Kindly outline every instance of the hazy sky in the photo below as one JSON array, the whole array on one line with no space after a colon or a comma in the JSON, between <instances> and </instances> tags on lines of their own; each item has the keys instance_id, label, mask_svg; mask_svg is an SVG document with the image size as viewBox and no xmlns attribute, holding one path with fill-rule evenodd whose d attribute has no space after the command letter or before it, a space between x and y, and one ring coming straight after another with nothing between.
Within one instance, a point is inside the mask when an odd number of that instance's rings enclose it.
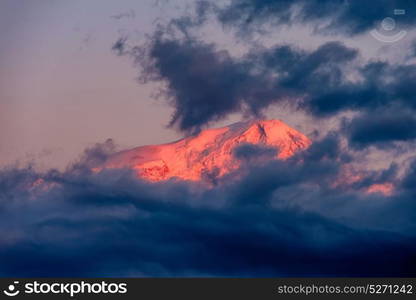
<instances>
[{"instance_id":1,"label":"hazy sky","mask_svg":"<svg viewBox=\"0 0 416 300\"><path fill-rule=\"evenodd\" d=\"M151 89L135 82L136 72L129 61L114 55L110 48L123 31L137 30L138 35L150 30L153 21L161 9L153 5L154 1L103 1L97 2L85 1L0 1L0 34L2 38L0 45L0 133L1 137L0 152L0 164L9 163L16 159L26 159L35 157L54 165L62 165L87 146L113 137L123 148L145 143L157 143L177 138L177 132L165 128L171 110L155 101L149 101ZM130 13L128 17L118 19L113 17L125 13ZM134 14L129 10L134 9Z\"/></svg>"},{"instance_id":2,"label":"hazy sky","mask_svg":"<svg viewBox=\"0 0 416 300\"><path fill-rule=\"evenodd\" d=\"M166 15L170 17L177 11L182 11L186 5L186 1L135 1L131 0L117 1L14 1L2 0L0 4L0 34L2 38L0 45L0 164L4 165L18 160L25 161L36 158L38 164L62 167L75 158L87 146L112 138L123 148L146 144L168 142L178 138L182 135L166 126L173 110L162 101L156 101L150 97L157 90L151 85L141 85L136 81L137 71L126 57L118 57L111 50L112 43L125 34L133 35L139 39L152 31L159 20ZM276 36L268 36L269 42L286 41L312 48L333 37L312 35L307 27L297 26L290 28L276 29ZM396 52L400 44L387 49L366 35L342 39L345 43L361 49L363 54L371 57ZM314 129L306 125L314 121L292 113L288 114L281 108L270 108L268 117L282 118L291 125L307 133ZM217 30L216 43L228 45L229 50L239 53L241 46L228 39L226 34ZM206 35L204 39L209 40L213 35Z\"/></svg>"}]
</instances>

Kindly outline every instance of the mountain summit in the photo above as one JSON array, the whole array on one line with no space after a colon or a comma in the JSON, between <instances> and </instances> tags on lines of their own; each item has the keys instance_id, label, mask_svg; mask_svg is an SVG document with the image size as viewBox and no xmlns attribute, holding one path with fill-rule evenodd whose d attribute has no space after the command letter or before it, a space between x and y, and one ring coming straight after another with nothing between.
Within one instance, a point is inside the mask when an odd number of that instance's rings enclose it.
<instances>
[{"instance_id":1,"label":"mountain summit","mask_svg":"<svg viewBox=\"0 0 416 300\"><path fill-rule=\"evenodd\" d=\"M205 175L220 177L239 167L240 161L235 155L235 150L240 146L248 144L277 149L275 158L286 159L298 151L306 148L312 143L306 136L278 120L253 120L255 121L240 122L220 128L204 130L197 134L167 144L143 146L119 152L109 157L104 165L104 168L131 168L137 170L138 176L151 181L160 181L175 177L180 179L197 181L202 179Z\"/></svg>"}]
</instances>

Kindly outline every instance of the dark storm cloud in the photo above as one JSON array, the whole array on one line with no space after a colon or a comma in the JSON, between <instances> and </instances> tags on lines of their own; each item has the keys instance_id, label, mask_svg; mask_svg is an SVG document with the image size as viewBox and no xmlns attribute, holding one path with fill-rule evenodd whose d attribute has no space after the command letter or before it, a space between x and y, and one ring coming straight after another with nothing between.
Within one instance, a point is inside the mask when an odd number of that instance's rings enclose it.
<instances>
[{"instance_id":1,"label":"dark storm cloud","mask_svg":"<svg viewBox=\"0 0 416 300\"><path fill-rule=\"evenodd\" d=\"M331 133L320 141L316 141L305 151L283 161L270 160L262 163L255 158L273 155L272 149L245 144L238 148L235 154L242 164L240 169L222 178L217 178L217 174L206 174L213 187L206 187L198 183L171 181L151 183L137 179L131 170L91 170L100 165L115 149L111 140L87 149L81 159L62 172L56 170L40 173L29 167L21 169L13 167L0 170L0 276L268 276L416 276L416 181L416 163L412 163L404 175L399 174L397 164L383 170L345 173L351 162L360 163L360 157L343 146L339 134ZM413 65L390 65L384 62L368 62L356 68L358 80L349 81L345 72L357 62L358 52L338 42L326 43L309 52L290 45L276 45L268 49L256 48L244 57L234 58L227 52L192 37L187 28L201 25L207 7L203 3L197 16L179 18L171 23L186 36L180 39L158 32L143 47L128 47L126 38L119 39L112 49L121 55L130 55L141 68L142 81L156 81L166 86L165 95L175 111L171 123L182 130L194 132L213 121L221 119L236 111L259 116L270 104L288 103L317 117L332 116L339 112L351 110L362 112L346 126L345 133L352 145L361 148L371 144L379 145L389 142L412 140L414 135L407 125L415 123L411 114L416 109L415 94L416 71ZM336 1L241 1L232 1L231 7L221 11L221 20L228 24L244 23L248 26L274 18L279 22L295 22L288 12L295 5L302 5L297 21L317 21L321 16L333 18L328 29L341 27L352 34L368 29L382 14L393 8L376 3ZM399 115L371 114L380 108L395 103L406 113L401 121ZM392 183L394 194L367 193L371 184ZM400 8L409 9L413 2L392 2Z\"/></svg>"},{"instance_id":2,"label":"dark storm cloud","mask_svg":"<svg viewBox=\"0 0 416 300\"><path fill-rule=\"evenodd\" d=\"M332 132L328 133L323 139L318 142L314 142L303 155L305 155L305 159L308 161L312 161L333 160L341 160L341 162L348 162L350 159L350 155L346 152L341 149L340 142L341 144L339 134Z\"/></svg>"},{"instance_id":3,"label":"dark storm cloud","mask_svg":"<svg viewBox=\"0 0 416 300\"><path fill-rule=\"evenodd\" d=\"M228 114L242 109L243 99L254 102L254 99L262 99L268 96L264 88L268 83L265 78L250 74L250 67L249 63L237 61L230 57L227 51L218 51L215 46L194 40L184 40L166 39L157 35L146 50L145 56L142 51L138 54L132 53L143 68L142 77L143 81L155 81L167 83L166 96L175 109L170 125L177 125L181 131L197 131L201 126L223 118Z\"/></svg>"},{"instance_id":4,"label":"dark storm cloud","mask_svg":"<svg viewBox=\"0 0 416 300\"><path fill-rule=\"evenodd\" d=\"M286 160L260 164L248 161L242 169L220 180L214 188L206 188L194 183L169 181L161 183L149 183L138 180L130 170L104 170L95 174L81 167L81 161L92 162L108 150L88 151L76 166L64 172L55 171L40 174L28 169L9 169L0 171L0 181L2 201L8 201L12 194L15 200L0 212L0 275L5 276L256 276L359 276L415 276L415 205L410 196L407 179L402 183L397 196L367 195L353 189L345 190L331 185L344 165L346 153L330 149L341 149L338 137L333 134L324 140L315 142L317 146ZM368 175L375 179L395 177L393 170ZM44 183L28 189L29 179L43 179ZM411 178L413 167L404 178Z\"/></svg>"},{"instance_id":5,"label":"dark storm cloud","mask_svg":"<svg viewBox=\"0 0 416 300\"><path fill-rule=\"evenodd\" d=\"M272 72L279 77L274 82L285 91L290 91L289 95L296 95L293 101L298 108L318 117L324 117L332 116L342 111L371 111L378 108L397 105L414 110L416 109L415 87L412 83L416 78L416 65L393 65L383 61L369 61L362 65L357 64L358 50L346 47L338 42L328 42L311 52L302 51L292 47L280 46L255 53L255 61L264 66L263 72ZM356 80L348 80L351 69L355 72Z\"/></svg>"},{"instance_id":6,"label":"dark storm cloud","mask_svg":"<svg viewBox=\"0 0 416 300\"><path fill-rule=\"evenodd\" d=\"M413 197L416 195L416 159L414 159L411 163L406 176L405 177L402 182L403 186L406 190L410 191Z\"/></svg>"},{"instance_id":7,"label":"dark storm cloud","mask_svg":"<svg viewBox=\"0 0 416 300\"><path fill-rule=\"evenodd\" d=\"M86 170L90 170L90 169L103 164L110 155L116 152L116 146L112 139L108 139L102 143L97 143L91 147L85 149L78 162L71 165L72 169L82 168L86 168Z\"/></svg>"},{"instance_id":8,"label":"dark storm cloud","mask_svg":"<svg viewBox=\"0 0 416 300\"><path fill-rule=\"evenodd\" d=\"M345 73L344 69L356 59L358 52L356 49L349 48L338 42L329 42L322 45L315 50L310 52L304 51L288 46L279 46L256 53L252 54L264 69L263 72L272 72L273 75L277 75L274 84L282 88L286 93L276 95L275 101L280 98L290 96L295 97L291 100L298 108L311 111L314 115L324 115L330 113L337 112L341 107L343 101L347 102L349 94L356 87L349 84L345 77ZM321 105L324 100L326 105Z\"/></svg>"},{"instance_id":9,"label":"dark storm cloud","mask_svg":"<svg viewBox=\"0 0 416 300\"><path fill-rule=\"evenodd\" d=\"M214 121L223 119L231 113L238 112L258 117L272 104L286 104L320 118L330 117L345 111L371 112L386 107L401 107L403 111L415 112L416 108L416 89L413 83L416 79L416 65L393 65L383 61L368 61L363 64L358 62L359 50L347 47L339 42L328 42L311 51L302 50L292 45L278 45L268 48L254 48L246 55L239 58L232 57L226 50L218 50L216 46L193 38L176 38L159 30L146 45L140 47L126 48L125 41L121 41L117 50L123 49L123 54L131 56L140 68L141 78L144 82L154 81L161 83L164 88L162 94L175 109L170 125L175 126L186 132L195 132ZM386 116L382 118L378 115L378 121L372 121L371 127L387 128L391 125L390 135L397 133L396 137L384 135L384 144L398 140L403 141L413 139L411 130L400 131L398 123L392 124L392 117ZM359 136L359 126L364 126L359 118L349 128L355 132L348 133L354 146L364 146L364 137ZM367 144L383 142L383 137L375 135L367 140ZM404 127L405 120L399 121Z\"/></svg>"},{"instance_id":10,"label":"dark storm cloud","mask_svg":"<svg viewBox=\"0 0 416 300\"><path fill-rule=\"evenodd\" d=\"M348 124L345 127L351 146L358 148L363 148L372 145L381 148L390 147L392 142L401 142L412 141L416 139L416 117L414 116L414 112L407 112L391 108L380 111L381 110L376 110L363 114L355 118Z\"/></svg>"},{"instance_id":11,"label":"dark storm cloud","mask_svg":"<svg viewBox=\"0 0 416 300\"><path fill-rule=\"evenodd\" d=\"M351 92L346 82L343 68L357 57L357 51L337 42L329 42L310 52L305 51L286 45L252 52L241 59L232 58L227 51L217 50L215 46L195 39L175 39L158 31L146 45L125 50L125 41L119 40L113 48L124 54L132 56L141 69L141 78L144 82L153 81L160 82L166 87L164 95L175 110L171 123L184 131L195 131L213 121L222 119L232 112L244 112L258 117L271 104L284 101L298 107L303 107L319 114L342 109L342 104L326 104L335 93L345 97ZM325 81L325 89L321 85Z\"/></svg>"},{"instance_id":12,"label":"dark storm cloud","mask_svg":"<svg viewBox=\"0 0 416 300\"><path fill-rule=\"evenodd\" d=\"M274 157L275 157L278 152L277 148L272 147L256 145L247 143L248 144L242 144L237 147L234 151L234 156L239 159L245 161L250 161L260 159L258 160L270 159Z\"/></svg>"},{"instance_id":13,"label":"dark storm cloud","mask_svg":"<svg viewBox=\"0 0 416 300\"><path fill-rule=\"evenodd\" d=\"M236 110L240 105L241 86L253 84L253 79L246 71L244 66L234 61L226 51L217 51L213 45L201 44L192 41L156 40L149 54L155 64L150 65L148 69L149 73L145 74L146 79L151 78L165 81L169 85L168 96L174 102L175 112L172 119L171 124L177 123L181 130L192 129L213 120L219 119Z\"/></svg>"},{"instance_id":14,"label":"dark storm cloud","mask_svg":"<svg viewBox=\"0 0 416 300\"><path fill-rule=\"evenodd\" d=\"M283 161L256 159L273 155L272 149L246 144L237 148L234 154L241 163L241 169L220 178L216 172L203 175L212 185L208 188L195 183L172 181L153 183L139 181L129 170L106 170L96 173L87 171L107 153L97 148L64 173L52 173L46 181L52 182L51 188L42 192L35 188L37 202L39 206L25 205L24 212L28 223L20 222L5 236L1 251L3 274L32 276L43 265L43 275L90 276L105 274L111 276L342 276L414 276L416 261L416 212L413 183L415 168L413 163L404 175L398 171L400 166L393 164L384 170L355 170L350 164L361 164L361 156L342 145L343 133L356 149L414 139L407 124L414 124L416 68L412 65L393 65L380 61L360 61L360 52L337 42L329 42L307 51L292 45L275 45L269 48L257 47L238 58L212 44L196 39L191 31L206 22L206 12L214 7L201 1L197 13L173 19L165 29L161 25L143 46L128 46L126 37L118 40L112 49L118 54L130 56L140 71L140 79L144 82L158 82L163 89L162 94L174 109L170 125L187 132L195 132L214 121L220 120L235 112L258 116L272 104L288 104L322 119L347 111L359 112L340 134L331 133L320 141L316 141L305 151ZM238 25L240 31L247 32L266 21L289 22L319 21L323 17L331 20L327 29L341 29L353 34L366 30L393 8L406 8L403 2L395 3L401 7L386 7L376 4L340 1L232 1L231 7L212 9L226 25ZM391 195L368 192L374 184L390 184L394 190ZM377 113L384 107L401 107L393 112L406 112L401 120L399 114ZM23 209L17 207L4 214L3 223ZM22 184L16 184L16 194L25 200L31 197L21 191ZM294 5L301 5L296 18L289 14ZM8 183L9 193L13 192L13 184ZM172 27L181 33L178 38ZM35 248L36 256L28 255Z\"/></svg>"},{"instance_id":15,"label":"dark storm cloud","mask_svg":"<svg viewBox=\"0 0 416 300\"><path fill-rule=\"evenodd\" d=\"M260 28L265 21L273 20L281 23L314 22L325 21L329 29L339 31L344 29L350 33L359 33L370 28L374 22L392 13L395 8L410 10L415 7L414 1L375 1L371 2L336 0L338 1L234 0L229 6L221 7L210 1L198 1L194 10L171 20L166 26L158 25L156 30L143 45L135 46L128 45L128 38L122 37L114 44L113 49L117 54L130 56L139 70L141 82L158 82L161 88L160 96L164 97L174 110L170 125L188 133L194 133L216 121L221 120L236 112L260 118L270 105L287 105L318 118L332 117L342 112L351 111L369 114L381 108L396 106L409 111L416 111L416 66L412 64L391 64L385 61L372 60L366 61L361 58L359 50L348 47L339 41L327 42L311 50L306 51L294 45L277 44L268 48L257 45L242 57L234 57L226 50L219 49L217 45L205 42L197 37L197 29L209 20L208 15L213 12L225 24L235 27L247 34L247 29ZM394 138L375 134L370 140L360 135L363 120L358 118L348 128L355 132L345 132L356 149L375 143L377 147L392 146L396 140L409 141L413 139L410 131L392 132L398 125L391 126L390 135L397 134ZM376 125L374 120L370 128L388 128L391 117L379 118ZM415 19L409 13L395 17L407 24L412 24Z\"/></svg>"},{"instance_id":16,"label":"dark storm cloud","mask_svg":"<svg viewBox=\"0 0 416 300\"><path fill-rule=\"evenodd\" d=\"M404 26L409 26L415 24L415 20L412 16L412 11L415 11L416 5L414 1L408 0L392 0L365 1L355 0L351 1L341 0L233 0L230 4L218 9L218 18L223 24L232 26L242 33L246 34L252 30L258 30L265 23L289 25L295 23L300 23L313 22L319 26L319 31L322 33L332 32L337 33L358 34L362 32L376 27L380 21L387 17L395 17L400 24ZM399 16L394 16L394 9L405 9L407 13Z\"/></svg>"}]
</instances>

